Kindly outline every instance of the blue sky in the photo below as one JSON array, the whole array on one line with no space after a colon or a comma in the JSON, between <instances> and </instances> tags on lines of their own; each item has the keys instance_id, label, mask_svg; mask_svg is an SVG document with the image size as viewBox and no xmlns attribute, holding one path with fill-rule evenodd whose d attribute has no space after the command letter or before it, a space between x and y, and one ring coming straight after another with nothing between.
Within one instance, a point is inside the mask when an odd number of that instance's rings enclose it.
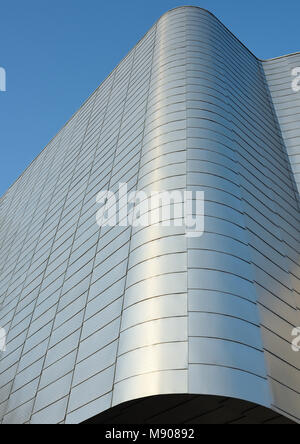
<instances>
[{"instance_id":1,"label":"blue sky","mask_svg":"<svg viewBox=\"0 0 300 444\"><path fill-rule=\"evenodd\" d=\"M300 10L300 2L296 0L204 0L200 1L156 0L115 0L111 1L93 0L0 0L0 67L5 67L7 74L7 93L0 92L0 148L1 152L0 175L0 196L3 194L85 100L160 16L169 9L186 4L201 6L211 11L260 58L270 58L300 50L299 24Z\"/></svg>"}]
</instances>

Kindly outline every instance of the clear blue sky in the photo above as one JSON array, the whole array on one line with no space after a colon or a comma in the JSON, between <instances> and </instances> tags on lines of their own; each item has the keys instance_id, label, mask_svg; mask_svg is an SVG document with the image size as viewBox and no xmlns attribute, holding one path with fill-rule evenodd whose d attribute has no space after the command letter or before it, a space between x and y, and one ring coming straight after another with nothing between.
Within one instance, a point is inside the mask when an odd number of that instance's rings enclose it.
<instances>
[{"instance_id":1,"label":"clear blue sky","mask_svg":"<svg viewBox=\"0 0 300 444\"><path fill-rule=\"evenodd\" d=\"M211 11L260 58L270 58L300 50L299 24L300 20L300 2L296 0L213 0L190 1L168 0L115 0L109 1L93 0L0 0L0 66L7 70L7 93L0 92L0 148L1 152L0 173L0 197L85 100L160 16L169 9L186 4L201 6Z\"/></svg>"}]
</instances>

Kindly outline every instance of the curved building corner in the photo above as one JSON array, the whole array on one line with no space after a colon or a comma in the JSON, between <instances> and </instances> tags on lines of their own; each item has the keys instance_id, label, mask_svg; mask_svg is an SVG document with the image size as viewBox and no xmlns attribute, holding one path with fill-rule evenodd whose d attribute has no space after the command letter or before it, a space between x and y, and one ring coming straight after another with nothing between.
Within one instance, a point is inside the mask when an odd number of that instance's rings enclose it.
<instances>
[{"instance_id":1,"label":"curved building corner","mask_svg":"<svg viewBox=\"0 0 300 444\"><path fill-rule=\"evenodd\" d=\"M292 349L293 331L300 326L300 248L299 227L300 215L299 186L300 126L294 114L299 114L300 96L290 88L290 72L300 61L298 54L269 61L259 61L212 13L196 7L182 7L166 12L108 77L0 200L0 325L7 333L5 352L0 353L0 420L3 424L80 423L300 423L300 354ZM96 195L102 191L118 192L120 183L126 183L129 191L204 191L204 235L187 237L183 226L162 227L163 215L148 226L98 226L96 222Z\"/></svg>"}]
</instances>

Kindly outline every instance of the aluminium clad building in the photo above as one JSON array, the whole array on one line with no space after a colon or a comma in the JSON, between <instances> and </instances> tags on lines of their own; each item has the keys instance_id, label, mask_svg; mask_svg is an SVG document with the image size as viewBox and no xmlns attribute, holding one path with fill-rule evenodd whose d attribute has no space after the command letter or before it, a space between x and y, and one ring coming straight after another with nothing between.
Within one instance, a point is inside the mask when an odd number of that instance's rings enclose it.
<instances>
[{"instance_id":1,"label":"aluminium clad building","mask_svg":"<svg viewBox=\"0 0 300 444\"><path fill-rule=\"evenodd\" d=\"M0 352L0 420L3 424L80 423L87 421L97 423L281 423L300 422L300 353L292 350L292 331L300 325L300 200L300 92L293 92L291 71L300 65L300 53L268 61L260 61L210 13L197 7L181 7L166 13L106 79L0 200L0 326L7 332L6 351ZM202 237L187 238L183 227L99 227L96 222L96 196L102 190L118 191L119 183L128 183L128 190L201 190L205 192L205 232Z\"/></svg>"}]
</instances>

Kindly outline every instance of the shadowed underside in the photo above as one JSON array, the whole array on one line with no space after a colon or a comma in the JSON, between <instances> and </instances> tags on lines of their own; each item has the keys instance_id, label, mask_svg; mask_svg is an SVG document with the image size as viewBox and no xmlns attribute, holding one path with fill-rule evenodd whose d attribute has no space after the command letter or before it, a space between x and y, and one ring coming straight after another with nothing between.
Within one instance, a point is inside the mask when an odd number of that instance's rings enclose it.
<instances>
[{"instance_id":1,"label":"shadowed underside","mask_svg":"<svg viewBox=\"0 0 300 444\"><path fill-rule=\"evenodd\" d=\"M158 395L158 396L132 401L122 404L98 415L84 422L83 424L112 424L116 425L135 424L142 424L146 425L157 424L173 424L184 425L195 424L202 425L217 424L244 425L248 424L283 425L290 425L295 423L287 418L278 414L271 410L242 400L212 396L190 395Z\"/></svg>"}]
</instances>

